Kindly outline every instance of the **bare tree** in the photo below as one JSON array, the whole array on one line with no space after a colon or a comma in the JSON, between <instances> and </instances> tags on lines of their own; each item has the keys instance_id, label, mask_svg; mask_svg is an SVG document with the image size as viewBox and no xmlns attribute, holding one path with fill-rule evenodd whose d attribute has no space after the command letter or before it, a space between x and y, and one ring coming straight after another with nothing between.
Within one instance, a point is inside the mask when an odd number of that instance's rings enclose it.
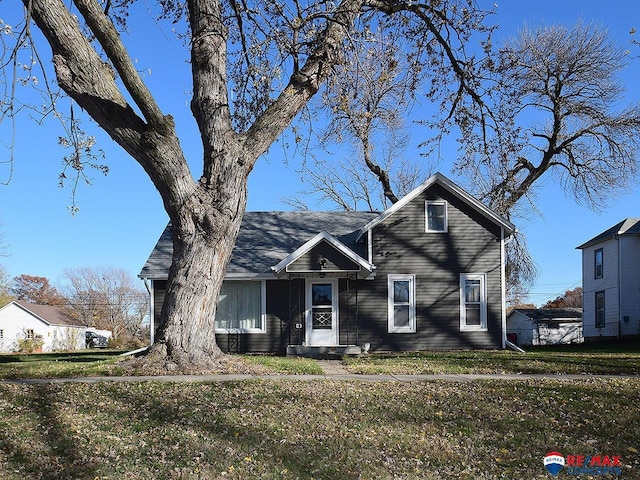
<instances>
[{"instance_id":1,"label":"bare tree","mask_svg":"<svg viewBox=\"0 0 640 480\"><path fill-rule=\"evenodd\" d=\"M109 267L86 267L75 269L68 269L64 271L66 282L65 292L68 299L68 306L73 315L87 325L111 331L116 339L122 337L134 338L141 337L143 328L143 322L148 314L148 296L145 291L138 287L138 283L126 270Z\"/></svg>"},{"instance_id":2,"label":"bare tree","mask_svg":"<svg viewBox=\"0 0 640 480\"><path fill-rule=\"evenodd\" d=\"M466 155L457 165L460 170L468 174L491 206L504 214L513 215L523 199L533 197L538 180L543 176L553 178L580 203L599 209L609 199L632 184L638 172L637 154L640 143L640 110L636 104L620 109L624 87L616 77L626 63L626 55L601 27L579 23L575 27L553 26L534 30L526 28L499 52L490 100L493 104L494 124L484 123L484 129L478 129L480 123L459 120L463 133L462 139ZM468 108L464 112L477 120L480 110Z\"/></svg>"},{"instance_id":3,"label":"bare tree","mask_svg":"<svg viewBox=\"0 0 640 480\"><path fill-rule=\"evenodd\" d=\"M328 118L328 125L322 129L318 146L330 153L339 145L347 145L349 152L345 155L341 153L339 162L325 160L317 154L312 155L301 167L301 179L308 187L303 195L320 195L320 201L328 201L345 210L374 210L387 208L413 189L434 170L413 159L404 158L404 152L409 142L405 120L414 105L420 90L424 85L424 75L416 59L421 53L405 51L398 29L386 30L380 28L376 33L366 30L358 37L351 37L353 48L347 52L343 61L335 67L329 77L316 115ZM299 193L290 204L302 201Z\"/></svg>"},{"instance_id":4,"label":"bare tree","mask_svg":"<svg viewBox=\"0 0 640 480\"><path fill-rule=\"evenodd\" d=\"M0 308L11 302L14 298L10 290L10 278L4 266L0 265Z\"/></svg>"},{"instance_id":5,"label":"bare tree","mask_svg":"<svg viewBox=\"0 0 640 480\"><path fill-rule=\"evenodd\" d=\"M457 170L468 177L475 188L475 193L494 209L513 221L539 213L535 205L535 195L543 177L555 182L579 202L598 210L606 201L635 183L638 171L637 154L640 143L640 107L636 104L621 108L623 87L616 77L626 63L625 53L608 35L607 31L597 26L578 23L575 27L552 26L535 29L525 28L488 61L486 72L492 72L483 83L483 103L463 101L458 104L453 118L461 131L462 158L456 164ZM530 281L537 272L524 243L518 241L509 243L508 252L512 285Z\"/></svg>"},{"instance_id":6,"label":"bare tree","mask_svg":"<svg viewBox=\"0 0 640 480\"><path fill-rule=\"evenodd\" d=\"M117 2L90 0L23 0L28 16L20 41L31 46L28 20L33 19L51 47L57 83L116 142L142 166L160 194L173 227L173 257L158 335L148 361L187 368L205 368L215 365L221 353L215 342L214 324L216 301L246 205L247 178L259 156L273 143L308 104L350 48L352 36L383 23L387 29L396 29L405 42L406 50L415 52L415 67L432 74L444 88L454 81L452 95L473 94L465 63L464 42L472 32L482 31L485 12L478 9L473 0L447 0L435 3L393 2L374 0L355 0L299 2L214 0L160 1L161 17L178 22L187 20L193 88L191 107L203 144L203 172L194 179L177 138L172 117L164 113L142 80L115 27L119 20L125 20L129 1ZM87 159L84 149L76 149L76 159Z\"/></svg>"}]
</instances>

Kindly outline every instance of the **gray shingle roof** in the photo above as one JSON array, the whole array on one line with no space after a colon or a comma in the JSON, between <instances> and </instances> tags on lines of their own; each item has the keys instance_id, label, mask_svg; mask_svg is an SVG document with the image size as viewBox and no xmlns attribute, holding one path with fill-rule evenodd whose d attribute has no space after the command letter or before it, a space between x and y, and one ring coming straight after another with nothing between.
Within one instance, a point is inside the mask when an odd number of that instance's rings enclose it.
<instances>
[{"instance_id":1,"label":"gray shingle roof","mask_svg":"<svg viewBox=\"0 0 640 480\"><path fill-rule=\"evenodd\" d=\"M359 229L378 216L378 212L245 212L230 264L227 269L227 275L243 275L272 274L270 267L278 263L321 231L326 231L359 255L366 258L366 245L354 243ZM139 274L140 278L166 279L171 264L172 252L172 240L170 224L162 234L146 263Z\"/></svg>"},{"instance_id":2,"label":"gray shingle roof","mask_svg":"<svg viewBox=\"0 0 640 480\"><path fill-rule=\"evenodd\" d=\"M583 249L610 239L618 235L635 234L640 234L640 218L627 218L581 245L575 248L579 249Z\"/></svg>"}]
</instances>

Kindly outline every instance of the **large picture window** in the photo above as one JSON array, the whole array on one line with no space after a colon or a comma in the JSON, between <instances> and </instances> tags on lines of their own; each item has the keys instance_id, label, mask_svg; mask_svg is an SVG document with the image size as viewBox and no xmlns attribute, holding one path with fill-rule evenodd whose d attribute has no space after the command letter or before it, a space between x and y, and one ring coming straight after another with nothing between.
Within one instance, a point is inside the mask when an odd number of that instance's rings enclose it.
<instances>
[{"instance_id":1,"label":"large picture window","mask_svg":"<svg viewBox=\"0 0 640 480\"><path fill-rule=\"evenodd\" d=\"M266 332L265 317L265 282L259 281L225 281L222 286L218 300L215 323L217 332L237 331L252 332Z\"/></svg>"},{"instance_id":2,"label":"large picture window","mask_svg":"<svg viewBox=\"0 0 640 480\"><path fill-rule=\"evenodd\" d=\"M426 232L442 233L447 232L448 225L447 214L447 203L444 201L426 201Z\"/></svg>"},{"instance_id":3,"label":"large picture window","mask_svg":"<svg viewBox=\"0 0 640 480\"><path fill-rule=\"evenodd\" d=\"M461 274L460 279L460 330L487 330L487 304L485 278L485 274Z\"/></svg>"},{"instance_id":4,"label":"large picture window","mask_svg":"<svg viewBox=\"0 0 640 480\"><path fill-rule=\"evenodd\" d=\"M415 307L415 275L388 275L388 329L389 333L414 333L416 330Z\"/></svg>"},{"instance_id":5,"label":"large picture window","mask_svg":"<svg viewBox=\"0 0 640 480\"><path fill-rule=\"evenodd\" d=\"M595 293L595 328L601 328L605 327L605 291L599 291Z\"/></svg>"}]
</instances>

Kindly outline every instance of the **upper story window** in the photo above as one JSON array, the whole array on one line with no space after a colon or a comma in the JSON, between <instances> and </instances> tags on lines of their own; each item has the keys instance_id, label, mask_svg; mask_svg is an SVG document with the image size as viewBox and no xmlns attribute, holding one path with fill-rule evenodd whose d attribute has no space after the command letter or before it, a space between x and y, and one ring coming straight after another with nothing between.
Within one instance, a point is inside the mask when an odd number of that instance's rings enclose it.
<instances>
[{"instance_id":1,"label":"upper story window","mask_svg":"<svg viewBox=\"0 0 640 480\"><path fill-rule=\"evenodd\" d=\"M598 279L603 277L603 249L599 248L594 251L594 278Z\"/></svg>"},{"instance_id":2,"label":"upper story window","mask_svg":"<svg viewBox=\"0 0 640 480\"><path fill-rule=\"evenodd\" d=\"M447 224L447 202L440 200L438 201L426 201L426 232L436 232L440 233L447 232L448 225Z\"/></svg>"}]
</instances>

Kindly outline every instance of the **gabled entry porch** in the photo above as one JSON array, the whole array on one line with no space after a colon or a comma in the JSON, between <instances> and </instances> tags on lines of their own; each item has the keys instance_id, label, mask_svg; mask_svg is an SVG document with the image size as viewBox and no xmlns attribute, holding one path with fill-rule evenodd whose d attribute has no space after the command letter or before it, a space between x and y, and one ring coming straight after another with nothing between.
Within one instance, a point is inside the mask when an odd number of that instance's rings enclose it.
<instances>
[{"instance_id":1,"label":"gabled entry porch","mask_svg":"<svg viewBox=\"0 0 640 480\"><path fill-rule=\"evenodd\" d=\"M283 337L287 339L286 346L287 355L308 356L316 358L327 358L361 353L361 348L358 344L358 281L372 276L375 268L372 264L326 232L321 232L272 268L277 277L289 279L289 320L281 325Z\"/></svg>"}]
</instances>

